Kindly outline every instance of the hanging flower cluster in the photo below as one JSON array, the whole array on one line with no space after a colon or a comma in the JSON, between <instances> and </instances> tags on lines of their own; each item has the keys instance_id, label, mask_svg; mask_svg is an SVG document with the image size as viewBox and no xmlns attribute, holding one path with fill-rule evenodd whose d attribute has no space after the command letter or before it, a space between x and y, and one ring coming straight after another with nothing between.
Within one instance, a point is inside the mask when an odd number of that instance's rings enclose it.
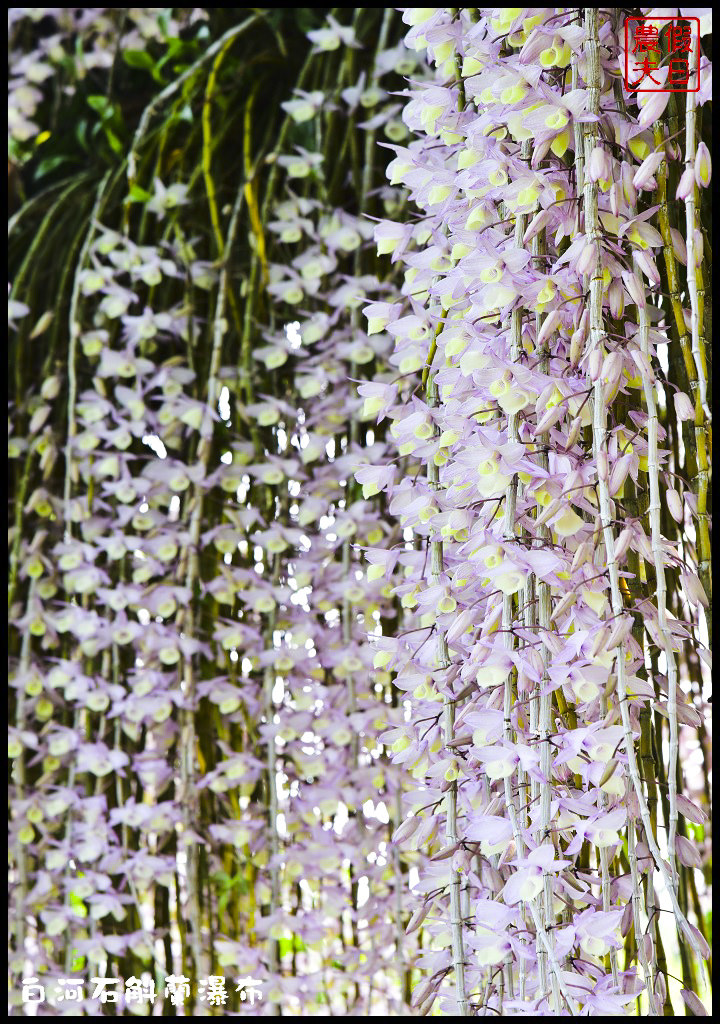
<instances>
[{"instance_id":1,"label":"hanging flower cluster","mask_svg":"<svg viewBox=\"0 0 720 1024\"><path fill-rule=\"evenodd\" d=\"M409 995L412 940L405 938L402 925L406 865L388 851L390 835L400 816L400 771L389 764L377 737L390 721L403 719L388 674L373 677L368 632L378 632L380 621L395 619L391 590L379 579L366 579L357 550L382 543L387 537L376 503L361 495L352 473L359 461L371 464L386 458L388 447L363 426L355 382L385 363L390 339L369 336L361 324L360 308L369 300L392 294L393 285L364 270L374 260L373 225L363 217L378 166L374 143L377 131L405 132L379 83L401 60L415 65L398 47L387 47L393 19L389 10L384 15L369 67L355 79L352 60L343 65L337 87L330 93L298 87L284 106L290 126L286 149L275 160L284 173L284 187L269 212L268 228L278 260L267 264L268 326L252 353L255 364L271 372L268 391L246 389L239 416L271 431L272 442L258 463L244 467L248 476L274 488L262 528L250 537L276 585L264 632L264 650L258 661L265 669L262 737L270 786L282 780L274 799L281 819L270 813L268 849L278 851L275 877L271 879L271 913L261 922L271 938L287 944L295 938L325 953L323 970L314 970L312 957L303 964L302 1000L327 998L331 1008L345 1005L356 1015L372 1015L376 1004L400 1014ZM327 202L347 187L333 166L333 143L352 147L355 123L367 164L350 163L354 201L350 210ZM322 108L341 126L314 150L292 143L297 126L318 125ZM322 50L331 50L335 32L350 51L361 46L354 30L342 29L329 18L328 29L308 36ZM283 891L300 878L303 892L289 907ZM396 207L395 190L384 189L386 209ZM289 978L281 984L286 994L296 991Z\"/></svg>"},{"instance_id":2,"label":"hanging flower cluster","mask_svg":"<svg viewBox=\"0 0 720 1024\"><path fill-rule=\"evenodd\" d=\"M402 118L417 138L394 150L388 178L407 187L417 215L375 227L378 251L406 269L402 295L365 306L369 333L393 337L392 370L360 388L368 414L387 424L396 447L392 459L356 472L366 494L381 490L406 542L367 552L369 575L391 580L404 611L403 630L377 641L374 665L394 672L410 713L383 738L418 783L412 814L399 828L395 840L438 850L413 893L432 946L420 960L426 979L414 992L416 1012L561 1015L626 1013L636 998L651 1016L669 1012L665 911L673 915L683 963L683 998L695 1009L707 950L697 896L695 870L704 860L693 826L705 821L694 771L687 777L677 752L694 750L706 707L710 585L707 522L709 423L703 307L707 270L699 202L709 179L709 154L695 144L696 113L710 97L710 66L695 44L692 66L701 83L682 112L666 92L639 106L623 84L623 24L618 10L414 9L404 9L409 49L426 49L437 75L409 90ZM676 126L684 113L684 152Z\"/></svg>"}]
</instances>

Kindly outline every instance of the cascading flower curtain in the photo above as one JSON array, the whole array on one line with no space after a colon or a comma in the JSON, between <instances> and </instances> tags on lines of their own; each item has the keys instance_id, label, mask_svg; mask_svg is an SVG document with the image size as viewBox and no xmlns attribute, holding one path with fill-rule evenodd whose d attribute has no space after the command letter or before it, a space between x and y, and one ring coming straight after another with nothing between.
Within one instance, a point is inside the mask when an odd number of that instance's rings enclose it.
<instances>
[{"instance_id":1,"label":"cascading flower curtain","mask_svg":"<svg viewBox=\"0 0 720 1024\"><path fill-rule=\"evenodd\" d=\"M493 1015L705 1014L709 1007L710 617L710 23L706 10L670 12L699 18L700 42L688 57L698 92L636 94L623 85L625 12L617 9L9 9L9 246L10 1014Z\"/></svg>"},{"instance_id":2,"label":"cascading flower curtain","mask_svg":"<svg viewBox=\"0 0 720 1024\"><path fill-rule=\"evenodd\" d=\"M359 427L354 379L389 347L365 336L359 311L364 301L392 288L377 278L371 222L362 215L398 210L400 194L383 183L387 156L375 141L407 135L389 92L418 62L400 46L400 16L361 10L346 24L337 11L280 18L253 11L230 25L189 9L170 22L151 11L62 15L49 10L15 18L14 40L38 47L16 60L10 105L31 81L50 81L64 46L85 46L110 77L85 89L79 74L70 94L100 116L93 135L123 141L125 155L93 180L66 178L21 206L10 228L21 258L11 291L11 312L17 323L13 451L18 471L10 584L14 628L11 834L17 859L12 873L14 1006L34 979L54 1007L77 972L124 979L124 1005L154 1005L130 992L126 979L138 979L171 1012L224 1012L208 979L226 976L230 1009L242 1004L230 978L253 976L260 990L255 1012L278 1014L400 1011L410 997L413 942L402 930L408 867L388 846L399 815L400 774L384 755L376 735L401 711L390 680L370 680L371 650L360 641L393 611L390 590L363 580L354 545L385 537L376 509L361 497L351 471L385 450ZM37 390L26 352L41 280L55 272L58 218L75 189L90 196L56 288L56 309L43 314L53 334ZM33 123L10 126L28 181L42 183L70 154L32 161ZM110 1004L89 985L75 1005L92 1015ZM123 102L131 86L146 97L133 125Z\"/></svg>"},{"instance_id":3,"label":"cascading flower curtain","mask_svg":"<svg viewBox=\"0 0 720 1024\"><path fill-rule=\"evenodd\" d=\"M359 388L397 442L394 458L372 476L406 533L406 551L388 550L386 568L404 566L396 590L415 627L379 643L375 663L394 669L411 705L407 723L386 733L396 757L420 781L414 825L445 837L417 892L418 910L434 934L434 952L422 958L428 978L414 992L417 1012L581 1014L674 1013L681 998L694 1014L706 985L707 923L702 907L706 781L711 588L707 501L710 436L706 218L709 154L696 137L710 97L710 65L696 41L690 60L700 91L638 99L622 83L623 12L592 9L405 10L408 46L427 49L437 77L409 90L403 118L417 138L396 149L389 180L405 184L418 213L413 222L378 224L378 249L406 268L402 297L365 308L370 328L393 334L393 379Z\"/></svg>"}]
</instances>

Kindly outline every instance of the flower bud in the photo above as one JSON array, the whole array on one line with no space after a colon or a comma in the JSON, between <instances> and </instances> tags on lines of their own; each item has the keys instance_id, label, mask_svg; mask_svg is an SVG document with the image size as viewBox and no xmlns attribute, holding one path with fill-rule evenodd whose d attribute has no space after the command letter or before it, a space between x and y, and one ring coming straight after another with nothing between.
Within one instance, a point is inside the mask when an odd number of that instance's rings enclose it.
<instances>
[{"instance_id":1,"label":"flower bud","mask_svg":"<svg viewBox=\"0 0 720 1024\"><path fill-rule=\"evenodd\" d=\"M418 929L429 912L433 905L432 901L428 901L419 907L412 915L406 927L406 934L410 934L414 931ZM413 992L413 998L415 999L418 992L425 990L425 994L429 991L432 985L432 981L428 981Z\"/></svg>"},{"instance_id":2,"label":"flower bud","mask_svg":"<svg viewBox=\"0 0 720 1024\"><path fill-rule=\"evenodd\" d=\"M665 157L663 151L652 153L644 160L634 175L632 183L635 189L646 189L655 187L654 179L654 175Z\"/></svg>"},{"instance_id":3,"label":"flower bud","mask_svg":"<svg viewBox=\"0 0 720 1024\"><path fill-rule=\"evenodd\" d=\"M613 278L608 291L608 297L611 315L618 320L621 317L624 309L625 301L625 295L620 281Z\"/></svg>"},{"instance_id":4,"label":"flower bud","mask_svg":"<svg viewBox=\"0 0 720 1024\"><path fill-rule=\"evenodd\" d=\"M621 920L620 931L622 936L626 937L629 932L633 922L633 912L632 901L629 901L625 906Z\"/></svg>"},{"instance_id":5,"label":"flower bud","mask_svg":"<svg viewBox=\"0 0 720 1024\"><path fill-rule=\"evenodd\" d=\"M587 373L590 379L594 382L600 377L602 354L601 350L596 347L589 355L587 363Z\"/></svg>"},{"instance_id":6,"label":"flower bud","mask_svg":"<svg viewBox=\"0 0 720 1024\"><path fill-rule=\"evenodd\" d=\"M582 425L582 417L578 416L573 419L570 426L566 443L566 450L571 448L576 442L579 436Z\"/></svg>"},{"instance_id":7,"label":"flower bud","mask_svg":"<svg viewBox=\"0 0 720 1024\"><path fill-rule=\"evenodd\" d=\"M620 186L618 182L615 182L611 187L609 194L612 215L617 218L620 204Z\"/></svg>"},{"instance_id":8,"label":"flower bud","mask_svg":"<svg viewBox=\"0 0 720 1024\"><path fill-rule=\"evenodd\" d=\"M617 620L611 629L608 638L607 646L610 651L621 645L626 640L632 629L633 621L630 616L623 616ZM617 551L615 554L617 561Z\"/></svg>"},{"instance_id":9,"label":"flower bud","mask_svg":"<svg viewBox=\"0 0 720 1024\"><path fill-rule=\"evenodd\" d=\"M523 237L523 244L525 245L545 227L550 219L550 215L548 209L542 209L534 216L527 228Z\"/></svg>"},{"instance_id":10,"label":"flower bud","mask_svg":"<svg viewBox=\"0 0 720 1024\"><path fill-rule=\"evenodd\" d=\"M673 488L669 488L666 493L666 498L668 509L674 520L678 523L682 523L684 518L683 511L683 505L682 500L677 490Z\"/></svg>"},{"instance_id":11,"label":"flower bud","mask_svg":"<svg viewBox=\"0 0 720 1024\"><path fill-rule=\"evenodd\" d=\"M659 92L646 93L641 100L642 108L639 115L638 122L643 128L648 127L661 117L669 101L669 91L657 91Z\"/></svg>"},{"instance_id":12,"label":"flower bud","mask_svg":"<svg viewBox=\"0 0 720 1024\"><path fill-rule=\"evenodd\" d=\"M574 555L570 570L571 574L574 574L578 568L590 559L592 555L592 547L587 541L583 541L578 546Z\"/></svg>"},{"instance_id":13,"label":"flower bud","mask_svg":"<svg viewBox=\"0 0 720 1024\"><path fill-rule=\"evenodd\" d=\"M654 384L655 378L649 359L645 353L638 349L631 349L631 355L633 360L636 364L644 380L649 381L651 385Z\"/></svg>"},{"instance_id":14,"label":"flower bud","mask_svg":"<svg viewBox=\"0 0 720 1024\"><path fill-rule=\"evenodd\" d=\"M577 599L577 594L575 590L572 590L564 596L554 609L551 615L551 621L553 621L561 616L573 606Z\"/></svg>"},{"instance_id":15,"label":"flower bud","mask_svg":"<svg viewBox=\"0 0 720 1024\"><path fill-rule=\"evenodd\" d=\"M631 165L627 163L623 163L622 168L622 182L623 192L626 202L631 206L635 206L637 201L637 193L633 183L633 169Z\"/></svg>"},{"instance_id":16,"label":"flower bud","mask_svg":"<svg viewBox=\"0 0 720 1024\"><path fill-rule=\"evenodd\" d=\"M701 141L698 146L694 167L694 176L698 187L705 188L709 185L711 178L711 159L709 150L704 141Z\"/></svg>"},{"instance_id":17,"label":"flower bud","mask_svg":"<svg viewBox=\"0 0 720 1024\"><path fill-rule=\"evenodd\" d=\"M656 286L660 284L660 276L653 258L648 252L635 250L634 256L637 266L647 278L650 283Z\"/></svg>"},{"instance_id":18,"label":"flower bud","mask_svg":"<svg viewBox=\"0 0 720 1024\"><path fill-rule=\"evenodd\" d=\"M600 375L602 380L610 388L617 383L622 372L623 364L623 354L617 350L608 354L603 361Z\"/></svg>"},{"instance_id":19,"label":"flower bud","mask_svg":"<svg viewBox=\"0 0 720 1024\"><path fill-rule=\"evenodd\" d=\"M680 421L692 421L695 417L695 412L691 401L687 394L678 390L673 396L676 414Z\"/></svg>"},{"instance_id":20,"label":"flower bud","mask_svg":"<svg viewBox=\"0 0 720 1024\"><path fill-rule=\"evenodd\" d=\"M596 246L592 243L587 241L583 249L577 262L577 273L582 276L590 274L595 266L597 257L596 250Z\"/></svg>"},{"instance_id":21,"label":"flower bud","mask_svg":"<svg viewBox=\"0 0 720 1024\"><path fill-rule=\"evenodd\" d=\"M535 427L535 434L536 436L546 432L552 426L564 417L567 409L563 403L546 410Z\"/></svg>"},{"instance_id":22,"label":"flower bud","mask_svg":"<svg viewBox=\"0 0 720 1024\"><path fill-rule=\"evenodd\" d=\"M415 832L420 824L421 820L417 815L413 815L402 822L394 832L392 839L393 843L401 843L412 836Z\"/></svg>"},{"instance_id":23,"label":"flower bud","mask_svg":"<svg viewBox=\"0 0 720 1024\"><path fill-rule=\"evenodd\" d=\"M655 980L655 994L658 1005L663 1006L666 1000L667 992L667 987L664 974L660 971L658 971Z\"/></svg>"},{"instance_id":24,"label":"flower bud","mask_svg":"<svg viewBox=\"0 0 720 1024\"><path fill-rule=\"evenodd\" d=\"M671 228L670 231L674 253L676 258L683 266L687 266L687 253L685 241L681 233L676 228Z\"/></svg>"},{"instance_id":25,"label":"flower bud","mask_svg":"<svg viewBox=\"0 0 720 1024\"><path fill-rule=\"evenodd\" d=\"M618 459L614 464L609 478L608 488L611 496L617 495L624 484L630 470L633 456L629 454L625 454Z\"/></svg>"},{"instance_id":26,"label":"flower bud","mask_svg":"<svg viewBox=\"0 0 720 1024\"><path fill-rule=\"evenodd\" d=\"M681 926L684 933L691 946L701 959L706 960L710 957L710 949L706 940L700 931L693 925L689 921L685 920ZM687 1005L696 1010L696 1015L708 1015L705 1013L697 1013L698 1009L704 1010L704 1008L695 994L681 989L681 994ZM687 996L693 996L694 1004L688 1000Z\"/></svg>"},{"instance_id":27,"label":"flower bud","mask_svg":"<svg viewBox=\"0 0 720 1024\"><path fill-rule=\"evenodd\" d=\"M633 303L640 309L644 309L646 305L645 294L642 284L637 275L629 271L622 271L621 277L627 291Z\"/></svg>"},{"instance_id":28,"label":"flower bud","mask_svg":"<svg viewBox=\"0 0 720 1024\"><path fill-rule=\"evenodd\" d=\"M617 563L621 562L628 550L633 537L633 530L627 526L619 535L615 548L615 559Z\"/></svg>"},{"instance_id":29,"label":"flower bud","mask_svg":"<svg viewBox=\"0 0 720 1024\"><path fill-rule=\"evenodd\" d=\"M681 177L676 190L676 199L679 201L684 201L691 195L695 180L694 168L686 168Z\"/></svg>"},{"instance_id":30,"label":"flower bud","mask_svg":"<svg viewBox=\"0 0 720 1024\"><path fill-rule=\"evenodd\" d=\"M695 264L697 268L703 263L704 244L704 240L702 232L696 228L694 232L694 244Z\"/></svg>"},{"instance_id":31,"label":"flower bud","mask_svg":"<svg viewBox=\"0 0 720 1024\"><path fill-rule=\"evenodd\" d=\"M698 852L694 844L686 838L676 834L675 841L675 851L680 862L687 867L702 868L702 861Z\"/></svg>"},{"instance_id":32,"label":"flower bud","mask_svg":"<svg viewBox=\"0 0 720 1024\"><path fill-rule=\"evenodd\" d=\"M605 148L601 146L595 146L590 155L588 166L588 176L591 181L596 182L602 180L606 181L611 180L612 172L612 162L609 154Z\"/></svg>"},{"instance_id":33,"label":"flower bud","mask_svg":"<svg viewBox=\"0 0 720 1024\"><path fill-rule=\"evenodd\" d=\"M556 329L561 320L561 316L559 310L553 310L548 316L544 322L537 336L537 348L542 348L544 344Z\"/></svg>"},{"instance_id":34,"label":"flower bud","mask_svg":"<svg viewBox=\"0 0 720 1024\"><path fill-rule=\"evenodd\" d=\"M700 580L695 573L681 573L680 578L688 600L695 604L701 604L707 608L709 603L706 593Z\"/></svg>"}]
</instances>

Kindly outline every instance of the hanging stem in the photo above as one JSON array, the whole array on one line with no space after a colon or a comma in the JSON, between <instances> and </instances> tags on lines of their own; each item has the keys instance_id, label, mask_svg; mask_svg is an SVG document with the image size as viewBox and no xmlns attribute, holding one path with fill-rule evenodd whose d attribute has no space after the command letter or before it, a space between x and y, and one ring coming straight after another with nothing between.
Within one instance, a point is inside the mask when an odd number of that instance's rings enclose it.
<instances>
[{"instance_id":1,"label":"hanging stem","mask_svg":"<svg viewBox=\"0 0 720 1024\"><path fill-rule=\"evenodd\" d=\"M25 951L26 923L25 918L28 889L28 861L25 844L20 841L17 845L17 859L19 882L19 892L15 914L16 926L16 951L19 958L24 961ZM25 678L30 665L31 643L32 634L28 628L23 635L19 666L19 673L21 681L17 696L15 724L18 731L22 732L25 727ZM21 803L25 798L26 772L25 757L25 745L13 764L14 774L17 790L17 798ZM28 590L27 607L29 611L35 600L36 580L32 577ZM24 973L24 966L21 966L18 974Z\"/></svg>"},{"instance_id":2,"label":"hanging stem","mask_svg":"<svg viewBox=\"0 0 720 1024\"><path fill-rule=\"evenodd\" d=\"M670 303L695 412L695 421L693 430L687 438L692 451L694 468L692 482L697 499L697 529L698 573L708 601L706 617L710 646L712 634L712 599L711 546L708 507L710 434L699 392L697 373L680 296L680 279L673 243L668 206L668 164L664 158L657 172L658 225L663 241L663 253ZM664 147L664 125L661 121L654 124L654 139L656 148ZM702 351L704 351L704 337L698 335Z\"/></svg>"},{"instance_id":3,"label":"hanging stem","mask_svg":"<svg viewBox=\"0 0 720 1024\"><path fill-rule=\"evenodd\" d=\"M217 404L219 392L219 372L221 361L223 337L227 328L225 309L228 281L228 261L236 235L243 198L243 191L238 189L230 220L223 255L213 327L213 341L208 378L206 401L196 457L199 479L194 488L192 509L187 546L180 561L180 574L186 565L185 585L190 596L188 606L178 614L178 626L188 639L193 639L195 632L194 598L199 579L199 546L203 520L204 478L207 471L213 436L213 413ZM197 808L196 769L195 763L197 742L195 716L196 684L192 655L183 658L182 687L185 705L181 718L181 779L179 803L183 807L189 913L191 932L190 939L196 979L208 975L210 967L202 939L202 915L200 903L200 884L197 842L191 835L196 828Z\"/></svg>"},{"instance_id":4,"label":"hanging stem","mask_svg":"<svg viewBox=\"0 0 720 1024\"><path fill-rule=\"evenodd\" d=\"M648 471L650 498L648 509L651 528L651 539L656 580L655 594L659 627L664 649L668 682L668 712L670 732L669 767L669 793L670 817L668 837L668 854L675 889L677 893L677 871L675 859L675 839L678 815L675 776L678 755L677 676L677 666L667 619L665 566L662 550L661 513L658 454L658 415L655 394L655 379L651 374L647 312L645 307L638 308L640 347L645 359L640 366L648 417ZM641 281L641 271L635 262L636 274Z\"/></svg>"},{"instance_id":5,"label":"hanging stem","mask_svg":"<svg viewBox=\"0 0 720 1024\"><path fill-rule=\"evenodd\" d=\"M588 178L584 183L583 198L584 229L587 243L594 247L595 259L590 279L589 325L591 350L602 347L605 337L602 305L603 291L602 253L598 213L598 185ZM616 616L621 615L624 609L615 554L610 498L606 474L598 472L598 489L606 560L610 576L613 610ZM599 115L600 75L598 36L598 13L596 9L585 8L586 43L586 85L589 92L588 110L595 115ZM634 741L627 704L625 677L625 648L622 642L616 652L619 697L629 763L634 767L634 781L644 799L635 759ZM606 412L602 381L599 376L594 385L593 400L593 447L596 460L604 453L606 438ZM635 845L632 840L628 846L633 886L632 898L636 947L643 951L640 909L643 895L637 864ZM586 123L584 129L585 164L589 164L597 138L596 123ZM644 963L643 968L651 1015L656 1015L651 976L648 965ZM609 892L606 883L608 866L606 857L601 855L604 909L608 909ZM617 980L617 967L615 961L613 973Z\"/></svg>"},{"instance_id":6,"label":"hanging stem","mask_svg":"<svg viewBox=\"0 0 720 1024\"><path fill-rule=\"evenodd\" d=\"M462 1016L470 1015L465 983L465 963L463 933L463 922L461 912L461 893L462 881L460 872L450 866L450 897L452 956L455 979L457 1013ZM457 822L457 782L452 781L446 794L446 837L448 846L455 847L458 841ZM443 543L441 537L433 536L430 545L430 569L432 585L440 585L444 570ZM443 741L446 746L451 742L454 736L455 703L450 695L445 694L443 700ZM437 669L441 678L445 679L450 665L448 646L445 632L440 632L437 643L436 660ZM434 373L430 372L426 390L426 401L430 408L436 408L439 402ZM427 468L428 484L432 490L440 490L439 469L431 456ZM436 333L442 329L443 323L442 318ZM437 424L434 429L438 435Z\"/></svg>"},{"instance_id":7,"label":"hanging stem","mask_svg":"<svg viewBox=\"0 0 720 1024\"><path fill-rule=\"evenodd\" d=\"M705 354L700 348L700 336L698 290L697 276L698 272L698 262L696 250L695 235L698 227L696 213L696 193L697 187L694 181L694 171L696 151L696 119L695 92L691 90L689 81L686 95L685 146L685 160L686 172L691 172L693 183L685 200L687 263L687 279L691 310L692 353L696 369L699 393L699 399L707 421L711 422L711 414L707 402L707 372ZM699 73L699 45L691 49L689 60L690 81Z\"/></svg>"},{"instance_id":8,"label":"hanging stem","mask_svg":"<svg viewBox=\"0 0 720 1024\"><path fill-rule=\"evenodd\" d=\"M69 345L67 365L68 381L67 426L67 438L65 452L65 473L63 493L63 514L65 526L65 540L72 536L72 520L70 502L72 485L74 474L73 449L76 429L77 369L76 365L77 353L77 344L81 329L78 317L80 294L80 275L85 266L94 235L106 184L110 176L108 171L99 184L84 243L80 254L74 279L69 312Z\"/></svg>"},{"instance_id":9,"label":"hanging stem","mask_svg":"<svg viewBox=\"0 0 720 1024\"><path fill-rule=\"evenodd\" d=\"M266 763L268 794L269 852L270 870L270 914L272 915L281 907L280 878L280 871L278 862L279 840L277 825L278 811L276 748L274 732L274 703L273 699L274 671L272 663L265 668L263 683L263 695L265 715L268 729L266 749ZM279 968L279 942L270 935L268 941L268 968L272 976L277 975ZM265 633L265 642L266 648L272 649L274 645L275 608L268 615ZM274 558L273 583L277 584L279 579L280 561L277 553ZM281 1015L279 1002L273 1000L270 1005L270 1015Z\"/></svg>"}]
</instances>

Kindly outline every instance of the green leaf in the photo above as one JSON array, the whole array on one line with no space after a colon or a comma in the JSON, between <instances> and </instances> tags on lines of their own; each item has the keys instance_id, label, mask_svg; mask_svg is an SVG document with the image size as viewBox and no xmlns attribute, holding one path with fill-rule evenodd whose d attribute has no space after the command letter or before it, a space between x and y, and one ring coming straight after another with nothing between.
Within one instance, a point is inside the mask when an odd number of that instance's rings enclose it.
<instances>
[{"instance_id":1,"label":"green leaf","mask_svg":"<svg viewBox=\"0 0 720 1024\"><path fill-rule=\"evenodd\" d=\"M105 95L91 95L86 97L88 105L103 118L111 116L112 112L112 104Z\"/></svg>"},{"instance_id":2,"label":"green leaf","mask_svg":"<svg viewBox=\"0 0 720 1024\"><path fill-rule=\"evenodd\" d=\"M83 150L87 151L89 147L88 146L87 136L88 128L88 123L86 119L82 119L77 122L75 129L75 136L78 143Z\"/></svg>"},{"instance_id":3,"label":"green leaf","mask_svg":"<svg viewBox=\"0 0 720 1024\"><path fill-rule=\"evenodd\" d=\"M113 151L114 152L119 155L124 152L124 146L118 137L107 127L105 129L105 135L110 146Z\"/></svg>"},{"instance_id":4,"label":"green leaf","mask_svg":"<svg viewBox=\"0 0 720 1024\"><path fill-rule=\"evenodd\" d=\"M124 61L129 67L146 70L153 70L155 66L155 62L148 52L144 50L128 50L123 52L122 56Z\"/></svg>"},{"instance_id":5,"label":"green leaf","mask_svg":"<svg viewBox=\"0 0 720 1024\"><path fill-rule=\"evenodd\" d=\"M160 64L183 53L190 55L195 55L198 51L197 40L185 40L174 38L168 42L167 54L162 59Z\"/></svg>"},{"instance_id":6,"label":"green leaf","mask_svg":"<svg viewBox=\"0 0 720 1024\"><path fill-rule=\"evenodd\" d=\"M130 188L129 199L132 202L146 202L152 198L151 194L134 183Z\"/></svg>"},{"instance_id":7,"label":"green leaf","mask_svg":"<svg viewBox=\"0 0 720 1024\"><path fill-rule=\"evenodd\" d=\"M58 156L47 157L38 163L34 173L34 177L36 181L53 171L64 163L72 162L74 158L68 155L56 155Z\"/></svg>"}]
</instances>

